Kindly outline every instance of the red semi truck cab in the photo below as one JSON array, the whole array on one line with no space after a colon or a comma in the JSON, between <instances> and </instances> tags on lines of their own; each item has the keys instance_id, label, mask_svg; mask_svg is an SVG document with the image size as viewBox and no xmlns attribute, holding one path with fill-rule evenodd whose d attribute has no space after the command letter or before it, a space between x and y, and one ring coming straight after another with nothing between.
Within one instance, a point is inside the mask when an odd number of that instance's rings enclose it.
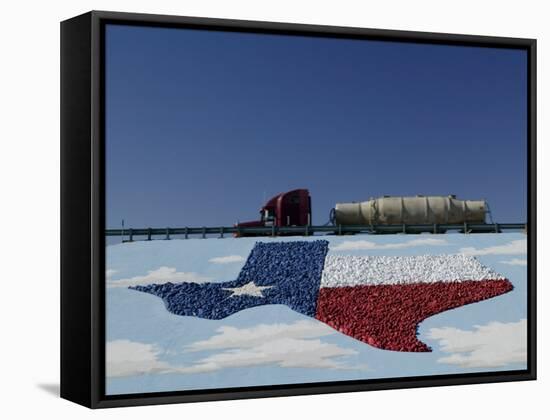
<instances>
[{"instance_id":1,"label":"red semi truck cab","mask_svg":"<svg viewBox=\"0 0 550 420\"><path fill-rule=\"evenodd\" d=\"M297 189L287 192L278 194L267 201L264 206L260 209L260 220L239 223L234 226L238 227L269 227L274 226L278 227L289 226L303 226L311 224L311 198L308 189ZM256 236L251 234L241 233L234 236Z\"/></svg>"}]
</instances>

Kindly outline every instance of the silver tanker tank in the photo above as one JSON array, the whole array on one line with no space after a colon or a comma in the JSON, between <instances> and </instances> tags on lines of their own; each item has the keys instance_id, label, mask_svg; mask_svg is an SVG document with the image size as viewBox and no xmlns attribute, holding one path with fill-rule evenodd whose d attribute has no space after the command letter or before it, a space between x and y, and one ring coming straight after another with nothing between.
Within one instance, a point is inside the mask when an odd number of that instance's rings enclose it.
<instances>
[{"instance_id":1,"label":"silver tanker tank","mask_svg":"<svg viewBox=\"0 0 550 420\"><path fill-rule=\"evenodd\" d=\"M340 225L383 225L406 224L452 224L473 223L485 223L485 216L487 209L486 202L482 200L461 200L452 195L447 196L430 196L400 197L386 196L362 202L342 203L337 203L335 207L335 224Z\"/></svg>"}]
</instances>

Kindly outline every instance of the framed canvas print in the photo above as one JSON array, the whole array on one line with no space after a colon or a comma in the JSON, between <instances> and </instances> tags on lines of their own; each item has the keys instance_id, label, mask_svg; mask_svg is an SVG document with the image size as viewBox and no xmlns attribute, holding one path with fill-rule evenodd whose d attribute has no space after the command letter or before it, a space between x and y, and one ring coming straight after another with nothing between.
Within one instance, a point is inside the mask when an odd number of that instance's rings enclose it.
<instances>
[{"instance_id":1,"label":"framed canvas print","mask_svg":"<svg viewBox=\"0 0 550 420\"><path fill-rule=\"evenodd\" d=\"M535 190L535 40L104 12L90 12L61 23L61 194L62 198L61 397L93 408L135 405L525 380L536 377Z\"/></svg>"}]
</instances>

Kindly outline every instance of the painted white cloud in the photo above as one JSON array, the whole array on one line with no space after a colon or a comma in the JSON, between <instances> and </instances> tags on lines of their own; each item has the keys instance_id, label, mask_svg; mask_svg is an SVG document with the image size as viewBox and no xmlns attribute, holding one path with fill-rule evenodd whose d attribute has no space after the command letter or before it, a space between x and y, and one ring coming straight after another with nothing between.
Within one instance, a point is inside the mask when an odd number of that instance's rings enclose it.
<instances>
[{"instance_id":1,"label":"painted white cloud","mask_svg":"<svg viewBox=\"0 0 550 420\"><path fill-rule=\"evenodd\" d=\"M217 264L225 264L241 262L245 261L245 258L241 256L237 255L227 255L229 256L215 257L210 259L207 261Z\"/></svg>"},{"instance_id":2,"label":"painted white cloud","mask_svg":"<svg viewBox=\"0 0 550 420\"><path fill-rule=\"evenodd\" d=\"M355 350L343 348L335 344L323 342L318 338L335 333L333 329L319 322L303 320L290 324L262 324L248 328L240 328L225 326L218 329L218 334L206 340L196 342L186 347L186 351L222 350L202 359L193 365L185 368L185 372L191 373L210 372L222 369L236 367L245 367L274 364L280 367L302 368L343 369L358 368L344 362L339 358L358 354Z\"/></svg>"},{"instance_id":3,"label":"painted white cloud","mask_svg":"<svg viewBox=\"0 0 550 420\"><path fill-rule=\"evenodd\" d=\"M447 241L443 239L433 238L420 238L398 243L382 244L365 240L351 241L345 241L335 247L331 246L330 249L334 251L370 250L399 249L420 246L433 246L448 245Z\"/></svg>"},{"instance_id":4,"label":"painted white cloud","mask_svg":"<svg viewBox=\"0 0 550 420\"><path fill-rule=\"evenodd\" d=\"M515 240L503 245L500 245L483 248L466 247L460 249L460 253L473 256L478 255L511 255L522 254L522 255L527 253L527 242L523 239Z\"/></svg>"},{"instance_id":5,"label":"painted white cloud","mask_svg":"<svg viewBox=\"0 0 550 420\"><path fill-rule=\"evenodd\" d=\"M151 283L162 284L170 282L174 283L183 282L189 282L202 283L211 280L211 278L192 272L179 272L173 267L162 266L155 270L150 270L146 275L114 280L107 278L107 287L126 287L131 286L153 284Z\"/></svg>"},{"instance_id":6,"label":"painted white cloud","mask_svg":"<svg viewBox=\"0 0 550 420\"><path fill-rule=\"evenodd\" d=\"M119 271L112 269L107 269L105 275L106 273L106 278L109 279L116 273Z\"/></svg>"},{"instance_id":7,"label":"painted white cloud","mask_svg":"<svg viewBox=\"0 0 550 420\"><path fill-rule=\"evenodd\" d=\"M178 370L166 363L158 360L158 357L161 352L159 348L152 344L129 341L130 340L114 340L106 343L106 377L118 377L151 374L170 373Z\"/></svg>"},{"instance_id":8,"label":"painted white cloud","mask_svg":"<svg viewBox=\"0 0 550 420\"><path fill-rule=\"evenodd\" d=\"M184 371L188 373L210 372L226 368L245 367L274 364L280 367L291 368L343 369L349 369L353 367L336 359L343 356L356 355L356 351L343 348L335 344L325 343L318 339L309 340L290 338L282 338L275 340L270 340L253 347L228 350L206 357Z\"/></svg>"},{"instance_id":9,"label":"painted white cloud","mask_svg":"<svg viewBox=\"0 0 550 420\"><path fill-rule=\"evenodd\" d=\"M184 366L175 366L158 359L165 352L154 344L137 342L126 340L116 340L107 343L106 354L106 373L108 377L117 377L156 374L178 373L185 374L206 373L228 368L257 366L262 365L276 365L283 368L344 369L367 369L366 365L356 366L346 363L340 358L357 354L355 350L343 348L335 344L323 342L318 338L336 333L333 329L321 323L313 321L299 321L292 324L263 324L248 328L240 328L225 326L218 329L217 334L204 341L198 341L184 348L185 352L221 350L191 364ZM175 356L172 350L169 355Z\"/></svg>"},{"instance_id":10,"label":"painted white cloud","mask_svg":"<svg viewBox=\"0 0 550 420\"><path fill-rule=\"evenodd\" d=\"M185 348L189 351L198 351L218 349L237 348L251 348L261 344L268 340L277 340L281 338L304 339L316 338L329 335L334 334L335 330L320 322L301 320L291 324L262 324L249 328L238 328L230 326L222 326L217 330L218 334L213 336L206 340L193 343Z\"/></svg>"},{"instance_id":11,"label":"painted white cloud","mask_svg":"<svg viewBox=\"0 0 550 420\"><path fill-rule=\"evenodd\" d=\"M527 260L525 259L517 258L513 258L509 260L500 261L501 263L509 265L522 266L527 266Z\"/></svg>"},{"instance_id":12,"label":"painted white cloud","mask_svg":"<svg viewBox=\"0 0 550 420\"><path fill-rule=\"evenodd\" d=\"M494 321L482 326L476 325L474 330L463 330L451 327L439 328L433 328L429 330L428 337L439 341L442 351L451 355L438 359L438 362L455 365L464 368L488 368L505 366L511 363L527 363L527 322L525 318L517 322L503 323Z\"/></svg>"}]
</instances>

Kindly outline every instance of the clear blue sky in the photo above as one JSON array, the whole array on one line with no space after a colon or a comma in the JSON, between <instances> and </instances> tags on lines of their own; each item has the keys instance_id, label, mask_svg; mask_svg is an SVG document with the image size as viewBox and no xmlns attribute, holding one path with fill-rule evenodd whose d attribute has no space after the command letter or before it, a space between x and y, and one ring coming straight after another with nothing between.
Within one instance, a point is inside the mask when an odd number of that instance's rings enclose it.
<instances>
[{"instance_id":1,"label":"clear blue sky","mask_svg":"<svg viewBox=\"0 0 550 420\"><path fill-rule=\"evenodd\" d=\"M401 43L108 25L106 43L106 111L107 227L119 227L123 217L127 227L219 226L256 219L264 198L295 188L309 188L312 195L313 224L323 224L335 202L366 200L379 195L454 194L463 199L487 199L498 222L521 222L526 220L527 168L527 56L525 51L473 47L443 46Z\"/></svg>"}]
</instances>

